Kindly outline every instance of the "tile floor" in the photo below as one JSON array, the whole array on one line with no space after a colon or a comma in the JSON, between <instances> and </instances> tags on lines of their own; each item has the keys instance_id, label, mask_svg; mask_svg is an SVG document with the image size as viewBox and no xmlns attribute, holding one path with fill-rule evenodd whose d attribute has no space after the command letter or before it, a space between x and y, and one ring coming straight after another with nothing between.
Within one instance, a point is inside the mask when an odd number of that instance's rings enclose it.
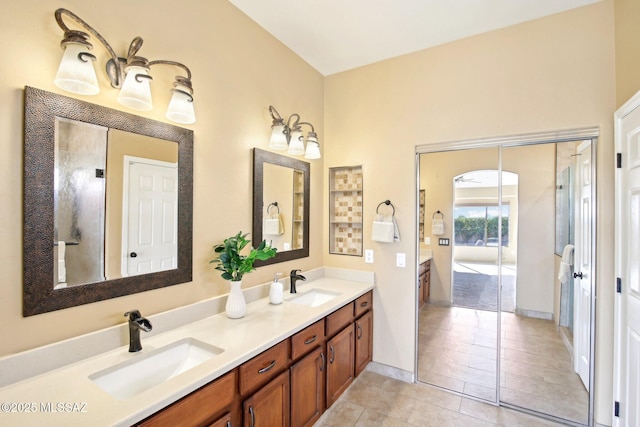
<instances>
[{"instance_id":1,"label":"tile floor","mask_svg":"<svg viewBox=\"0 0 640 427\"><path fill-rule=\"evenodd\" d=\"M502 313L501 400L506 402L577 422L586 423L588 410L588 395L578 376L573 372L571 357L552 321L521 317L511 313ZM469 309L457 307L443 307L427 304L420 310L418 380L483 399L495 401L496 389L496 312Z\"/></svg>"},{"instance_id":2,"label":"tile floor","mask_svg":"<svg viewBox=\"0 0 640 427\"><path fill-rule=\"evenodd\" d=\"M471 427L482 426L559 426L559 424L526 414L473 400L420 383L407 383L380 375L366 370L352 384L331 408L325 412L315 425L317 427L381 427L426 426L442 427L453 426Z\"/></svg>"}]
</instances>

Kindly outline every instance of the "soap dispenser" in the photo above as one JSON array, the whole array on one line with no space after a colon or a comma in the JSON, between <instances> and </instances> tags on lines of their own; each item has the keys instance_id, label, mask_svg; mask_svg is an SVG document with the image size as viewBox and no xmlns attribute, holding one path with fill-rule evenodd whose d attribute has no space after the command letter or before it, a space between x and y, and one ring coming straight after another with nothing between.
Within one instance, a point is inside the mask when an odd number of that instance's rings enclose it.
<instances>
[{"instance_id":1,"label":"soap dispenser","mask_svg":"<svg viewBox=\"0 0 640 427\"><path fill-rule=\"evenodd\" d=\"M283 303L283 284L277 279L282 273L274 273L274 280L270 287L270 291L269 295L271 304L277 305Z\"/></svg>"}]
</instances>

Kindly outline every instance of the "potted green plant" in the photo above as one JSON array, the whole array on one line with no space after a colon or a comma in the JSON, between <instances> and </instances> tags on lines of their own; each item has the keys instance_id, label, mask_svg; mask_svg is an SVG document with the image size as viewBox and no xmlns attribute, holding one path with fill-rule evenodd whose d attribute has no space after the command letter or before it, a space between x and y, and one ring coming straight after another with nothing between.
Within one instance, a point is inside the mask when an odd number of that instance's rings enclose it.
<instances>
[{"instance_id":1,"label":"potted green plant","mask_svg":"<svg viewBox=\"0 0 640 427\"><path fill-rule=\"evenodd\" d=\"M248 233L244 234L240 231L237 234L226 239L221 243L214 246L214 252L219 255L209 262L216 264L215 270L222 271L222 279L230 281L231 289L227 300L225 312L229 318L239 318L243 317L246 311L246 304L241 289L241 283L243 275L255 270L254 263L257 260L266 260L274 257L277 249L269 247L264 239L257 248L252 248L247 255L241 253L250 242L247 238Z\"/></svg>"}]
</instances>

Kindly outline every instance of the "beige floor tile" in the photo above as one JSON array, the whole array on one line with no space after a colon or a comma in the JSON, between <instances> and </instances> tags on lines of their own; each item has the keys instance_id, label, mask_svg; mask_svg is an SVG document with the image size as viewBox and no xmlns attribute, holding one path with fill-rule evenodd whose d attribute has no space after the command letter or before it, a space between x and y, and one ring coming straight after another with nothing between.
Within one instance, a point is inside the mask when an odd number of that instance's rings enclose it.
<instances>
[{"instance_id":1,"label":"beige floor tile","mask_svg":"<svg viewBox=\"0 0 640 427\"><path fill-rule=\"evenodd\" d=\"M345 398L341 397L322 416L314 425L318 427L343 427L355 425L360 416L364 412L364 408L349 401Z\"/></svg>"}]
</instances>

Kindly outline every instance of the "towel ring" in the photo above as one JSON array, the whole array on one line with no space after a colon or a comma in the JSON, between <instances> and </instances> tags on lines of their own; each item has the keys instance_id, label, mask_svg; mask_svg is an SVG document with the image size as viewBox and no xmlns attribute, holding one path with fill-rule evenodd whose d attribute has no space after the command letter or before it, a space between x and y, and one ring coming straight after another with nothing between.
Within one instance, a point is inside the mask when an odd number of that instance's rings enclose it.
<instances>
[{"instance_id":1,"label":"towel ring","mask_svg":"<svg viewBox=\"0 0 640 427\"><path fill-rule=\"evenodd\" d=\"M444 219L444 214L439 210L437 210L437 211L433 213L432 218L433 219L435 219L436 215L440 215L441 218L439 219Z\"/></svg>"},{"instance_id":2,"label":"towel ring","mask_svg":"<svg viewBox=\"0 0 640 427\"><path fill-rule=\"evenodd\" d=\"M394 205L389 201L391 200L385 200L385 201L380 203L377 207L376 210L376 214L378 214L379 207L384 204L384 205L391 206L393 210L392 216L396 215L395 214L395 209Z\"/></svg>"},{"instance_id":3,"label":"towel ring","mask_svg":"<svg viewBox=\"0 0 640 427\"><path fill-rule=\"evenodd\" d=\"M278 215L280 213L279 209L278 202L274 202L270 204L269 204L267 208L267 214L271 214L270 211L271 206L274 206L277 210Z\"/></svg>"}]
</instances>

